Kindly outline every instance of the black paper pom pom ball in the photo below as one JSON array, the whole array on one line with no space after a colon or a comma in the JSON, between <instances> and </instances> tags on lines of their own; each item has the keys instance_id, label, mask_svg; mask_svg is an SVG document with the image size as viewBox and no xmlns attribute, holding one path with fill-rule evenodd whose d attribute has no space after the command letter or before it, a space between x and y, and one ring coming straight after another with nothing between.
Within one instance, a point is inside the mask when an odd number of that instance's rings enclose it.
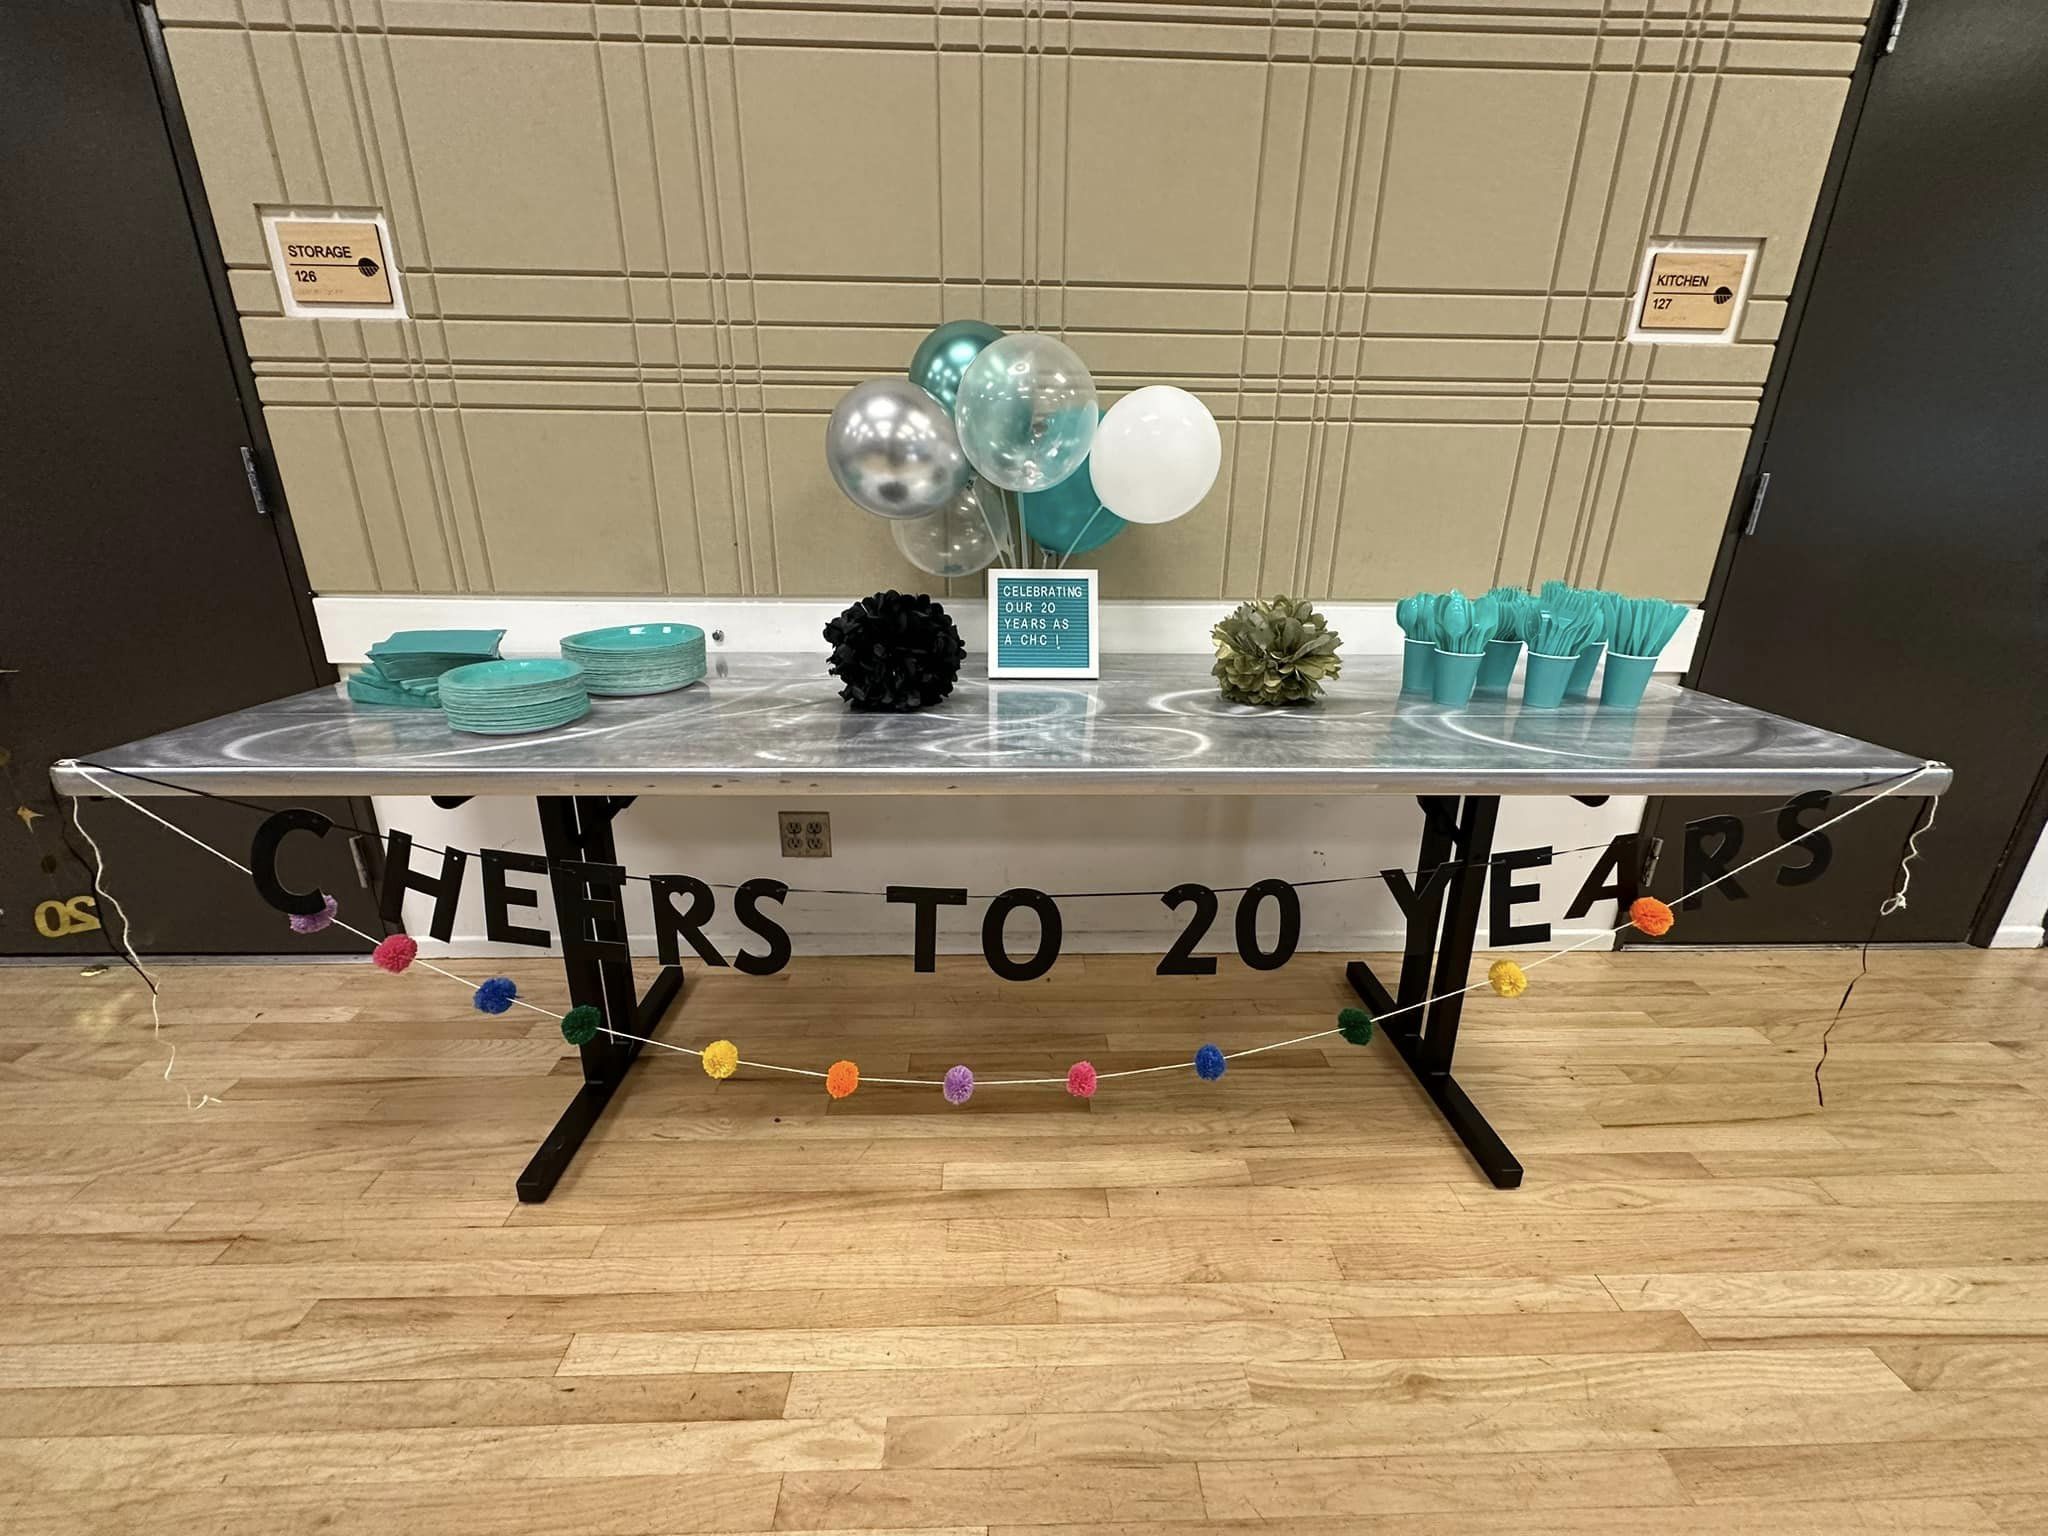
<instances>
[{"instance_id":1,"label":"black paper pom pom ball","mask_svg":"<svg viewBox=\"0 0 2048 1536\"><path fill-rule=\"evenodd\" d=\"M891 590L876 593L858 602L824 627L823 636L833 646L829 670L845 682L840 695L856 710L900 712L917 710L939 702L951 692L965 655L965 646L956 626L940 604L927 595L908 595Z\"/></svg>"}]
</instances>

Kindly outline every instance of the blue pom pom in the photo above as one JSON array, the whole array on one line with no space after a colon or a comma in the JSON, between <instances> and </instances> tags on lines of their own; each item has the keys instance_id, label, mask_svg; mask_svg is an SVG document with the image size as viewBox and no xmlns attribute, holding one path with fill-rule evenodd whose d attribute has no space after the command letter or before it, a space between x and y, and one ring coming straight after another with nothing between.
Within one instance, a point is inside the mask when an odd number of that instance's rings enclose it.
<instances>
[{"instance_id":1,"label":"blue pom pom","mask_svg":"<svg viewBox=\"0 0 2048 1536\"><path fill-rule=\"evenodd\" d=\"M1224 1076L1227 1066L1225 1055L1215 1044L1204 1044L1197 1052L1194 1058L1194 1067L1200 1079L1212 1081Z\"/></svg>"},{"instance_id":2,"label":"blue pom pom","mask_svg":"<svg viewBox=\"0 0 2048 1536\"><path fill-rule=\"evenodd\" d=\"M473 999L475 1007L483 1013L495 1015L507 1012L518 995L516 983L508 977L495 977L487 980L476 988Z\"/></svg>"}]
</instances>

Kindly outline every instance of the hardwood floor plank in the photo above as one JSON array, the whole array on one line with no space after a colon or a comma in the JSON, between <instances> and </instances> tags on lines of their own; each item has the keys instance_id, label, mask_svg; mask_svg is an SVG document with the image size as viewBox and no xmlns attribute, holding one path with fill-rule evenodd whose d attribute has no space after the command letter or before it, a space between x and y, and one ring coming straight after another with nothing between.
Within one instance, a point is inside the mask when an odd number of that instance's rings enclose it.
<instances>
[{"instance_id":1,"label":"hardwood floor plank","mask_svg":"<svg viewBox=\"0 0 2048 1536\"><path fill-rule=\"evenodd\" d=\"M1206 1513L1194 1466L1096 1464L1061 1468L1030 1467L995 1470L887 1470L875 1473L785 1473L773 1526L776 1531L946 1527L968 1522L1032 1524L1066 1521L1141 1522L1199 1519Z\"/></svg>"}]
</instances>

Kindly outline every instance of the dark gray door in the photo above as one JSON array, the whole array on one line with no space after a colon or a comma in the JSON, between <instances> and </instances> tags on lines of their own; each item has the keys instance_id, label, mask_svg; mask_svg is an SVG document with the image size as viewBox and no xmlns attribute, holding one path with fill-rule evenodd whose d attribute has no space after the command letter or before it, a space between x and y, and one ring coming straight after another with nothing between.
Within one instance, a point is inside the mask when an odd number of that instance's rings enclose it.
<instances>
[{"instance_id":1,"label":"dark gray door","mask_svg":"<svg viewBox=\"0 0 2048 1536\"><path fill-rule=\"evenodd\" d=\"M1803 309L1724 552L1696 687L1954 765L1956 779L1914 869L1909 908L1882 924L1880 940L1956 941L1993 924L2040 829L2036 786L2048 757L2048 6L2000 0L1913 0L1892 53L1876 53L1829 216L1825 204ZM1900 798L1844 826L1826 879L1782 888L1767 869L1743 881L1747 900L1709 894L1672 937L1693 942L1861 942L1889 885L1915 803ZM1664 845L1653 888L1665 896L1683 888L1683 823L1699 816L1757 807L1686 800L1653 806L1650 828ZM1746 825L1752 853L1777 840L1767 818ZM1763 473L1770 482L1748 533L1750 504Z\"/></svg>"},{"instance_id":2,"label":"dark gray door","mask_svg":"<svg viewBox=\"0 0 2048 1536\"><path fill-rule=\"evenodd\" d=\"M279 518L256 510L241 450L259 450L224 330L141 21L129 0L0 5L0 120L6 135L7 343L0 347L0 495L6 543L0 562L0 738L6 799L0 832L0 953L105 952L111 934L88 926L96 914L83 847L47 783L48 762L303 689L332 678L312 644L304 588ZM86 824L109 857L109 887L135 921L134 942L146 952L226 953L361 948L343 934L298 939L236 873L112 801L87 804ZM256 813L180 798L152 806L244 860ZM341 894L361 888L345 840L331 834L316 851L301 837L299 874ZM369 826L364 808L336 800L321 805L332 818Z\"/></svg>"}]
</instances>

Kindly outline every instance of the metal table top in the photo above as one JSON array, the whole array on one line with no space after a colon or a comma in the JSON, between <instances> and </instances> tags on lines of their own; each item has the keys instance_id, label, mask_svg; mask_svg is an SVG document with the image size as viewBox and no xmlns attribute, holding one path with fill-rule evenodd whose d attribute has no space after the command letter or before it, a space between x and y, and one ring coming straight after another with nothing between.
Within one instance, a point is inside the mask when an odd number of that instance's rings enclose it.
<instances>
[{"instance_id":1,"label":"metal table top","mask_svg":"<svg viewBox=\"0 0 2048 1536\"><path fill-rule=\"evenodd\" d=\"M247 795L482 794L1207 794L1456 793L1535 794L1725 793L1777 795L1875 784L1921 766L1922 760L1654 679L1637 713L1603 710L1588 701L1549 711L1523 710L1516 691L1454 710L1399 696L1398 658L1347 658L1343 677L1311 708L1267 709L1222 702L1203 655L1105 657L1101 681L988 681L965 670L951 697L932 710L901 716L850 712L817 654L719 655L707 681L671 695L598 701L583 722L530 736L490 737L454 733L438 713L354 705L339 686L323 688L84 757L86 761L162 781L110 780L128 794L169 793L169 786ZM67 762L52 771L60 792L90 795L94 786ZM1929 795L1947 787L1945 767L1921 781Z\"/></svg>"}]
</instances>

